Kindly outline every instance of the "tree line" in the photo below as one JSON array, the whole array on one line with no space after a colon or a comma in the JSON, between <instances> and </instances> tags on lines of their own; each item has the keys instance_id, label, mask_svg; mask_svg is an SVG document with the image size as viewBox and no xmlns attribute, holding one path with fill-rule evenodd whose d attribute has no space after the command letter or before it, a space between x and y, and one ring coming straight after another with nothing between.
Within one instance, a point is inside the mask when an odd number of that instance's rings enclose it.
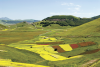
<instances>
[{"instance_id":1,"label":"tree line","mask_svg":"<svg viewBox=\"0 0 100 67\"><path fill-rule=\"evenodd\" d=\"M86 23L93 20L89 19L81 19L79 20L69 20L63 21L51 22L47 21L43 21L39 24L42 24L43 27L49 26L51 24L59 24L61 26L78 26L82 24Z\"/></svg>"}]
</instances>

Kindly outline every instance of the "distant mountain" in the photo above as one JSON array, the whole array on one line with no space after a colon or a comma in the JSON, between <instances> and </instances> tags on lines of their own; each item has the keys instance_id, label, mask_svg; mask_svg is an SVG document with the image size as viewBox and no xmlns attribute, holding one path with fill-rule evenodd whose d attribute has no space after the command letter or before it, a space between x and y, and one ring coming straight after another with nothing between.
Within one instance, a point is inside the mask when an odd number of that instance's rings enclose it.
<instances>
[{"instance_id":1,"label":"distant mountain","mask_svg":"<svg viewBox=\"0 0 100 67\"><path fill-rule=\"evenodd\" d=\"M20 19L18 20L14 20L17 21L24 21L29 22L27 21L32 22L37 22L41 20L38 20L30 19L26 19L22 20Z\"/></svg>"},{"instance_id":2,"label":"distant mountain","mask_svg":"<svg viewBox=\"0 0 100 67\"><path fill-rule=\"evenodd\" d=\"M2 17L1 19L0 17L0 20L13 20L6 17Z\"/></svg>"},{"instance_id":3,"label":"distant mountain","mask_svg":"<svg viewBox=\"0 0 100 67\"><path fill-rule=\"evenodd\" d=\"M28 19L22 20L18 19L20 20L13 20L6 17L2 17L1 19L0 17L0 24L1 24L5 25L6 23L6 25L19 23L25 21L29 23L37 22L41 20Z\"/></svg>"},{"instance_id":4,"label":"distant mountain","mask_svg":"<svg viewBox=\"0 0 100 67\"><path fill-rule=\"evenodd\" d=\"M26 19L22 21L31 22L37 22L41 20L38 20L30 19Z\"/></svg>"}]
</instances>

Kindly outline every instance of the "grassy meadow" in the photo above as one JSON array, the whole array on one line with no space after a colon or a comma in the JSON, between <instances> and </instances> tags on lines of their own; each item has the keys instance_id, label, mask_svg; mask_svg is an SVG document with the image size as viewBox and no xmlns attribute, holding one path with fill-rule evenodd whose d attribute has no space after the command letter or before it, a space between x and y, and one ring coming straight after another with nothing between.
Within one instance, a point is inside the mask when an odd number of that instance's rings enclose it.
<instances>
[{"instance_id":1,"label":"grassy meadow","mask_svg":"<svg viewBox=\"0 0 100 67\"><path fill-rule=\"evenodd\" d=\"M38 31L28 32L27 31L25 32L20 31L18 32L13 31L15 32L11 31L2 31L4 32L0 32L0 39L1 37L0 42L2 44L8 45L8 44L20 41L26 40L33 39L38 36L40 36L38 35L46 32L47 31Z\"/></svg>"}]
</instances>

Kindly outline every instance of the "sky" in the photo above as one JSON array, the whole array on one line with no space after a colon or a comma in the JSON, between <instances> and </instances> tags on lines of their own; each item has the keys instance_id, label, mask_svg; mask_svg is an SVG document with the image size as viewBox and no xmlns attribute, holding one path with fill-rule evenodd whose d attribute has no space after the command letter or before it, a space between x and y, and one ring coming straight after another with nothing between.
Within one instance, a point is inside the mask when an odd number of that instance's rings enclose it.
<instances>
[{"instance_id":1,"label":"sky","mask_svg":"<svg viewBox=\"0 0 100 67\"><path fill-rule=\"evenodd\" d=\"M20 20L28 19L41 20L47 17L49 17L55 15L72 15L74 16L83 18L83 17L87 18L91 18L91 17L100 15L100 0L0 0L0 18L3 17L7 17L13 20L22 19Z\"/></svg>"}]
</instances>

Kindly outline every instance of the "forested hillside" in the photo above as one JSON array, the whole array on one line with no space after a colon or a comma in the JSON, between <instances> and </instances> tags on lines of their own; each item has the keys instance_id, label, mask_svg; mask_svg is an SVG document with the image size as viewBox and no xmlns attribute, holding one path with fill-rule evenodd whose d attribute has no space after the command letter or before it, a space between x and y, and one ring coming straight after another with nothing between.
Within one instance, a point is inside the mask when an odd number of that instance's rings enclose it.
<instances>
[{"instance_id":1,"label":"forested hillside","mask_svg":"<svg viewBox=\"0 0 100 67\"><path fill-rule=\"evenodd\" d=\"M70 15L57 15L49 17L48 17L42 20L43 21L39 24L42 24L43 27L45 27L51 24L59 24L61 26L78 26L83 24L89 22L98 18L100 18L100 16L96 16L91 18L83 18L77 17ZM55 21L57 22L54 22Z\"/></svg>"}]
</instances>

